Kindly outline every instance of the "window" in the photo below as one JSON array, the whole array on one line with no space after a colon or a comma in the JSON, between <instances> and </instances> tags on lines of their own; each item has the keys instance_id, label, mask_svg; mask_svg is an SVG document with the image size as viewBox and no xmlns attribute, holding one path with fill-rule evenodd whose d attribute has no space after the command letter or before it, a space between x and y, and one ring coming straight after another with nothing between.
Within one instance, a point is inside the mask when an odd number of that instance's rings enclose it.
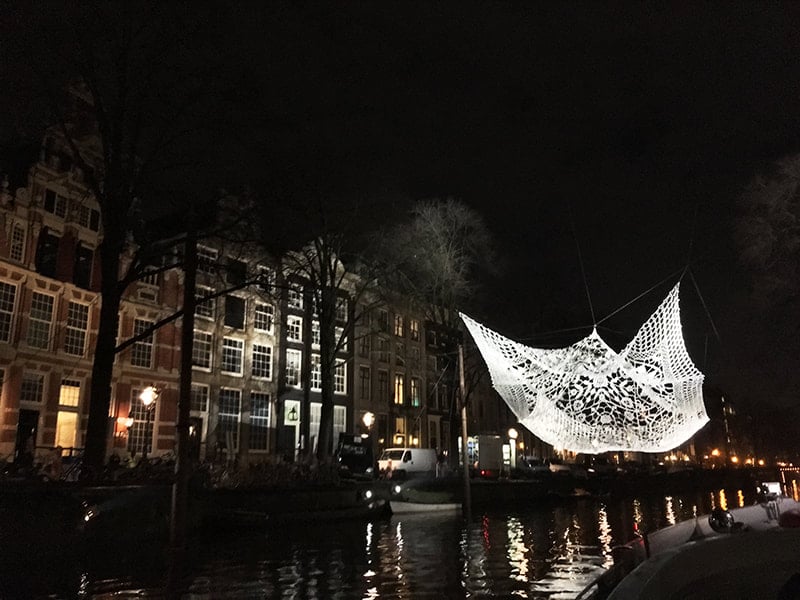
<instances>
[{"instance_id":1,"label":"window","mask_svg":"<svg viewBox=\"0 0 800 600\"><path fill-rule=\"evenodd\" d=\"M397 342L396 344L395 353L396 365L401 366L405 366L405 346L403 342Z\"/></svg>"},{"instance_id":2,"label":"window","mask_svg":"<svg viewBox=\"0 0 800 600\"><path fill-rule=\"evenodd\" d=\"M201 273L211 274L214 273L216 264L218 259L219 252L215 249L203 246L197 246L197 254L198 262L197 271Z\"/></svg>"},{"instance_id":3,"label":"window","mask_svg":"<svg viewBox=\"0 0 800 600\"><path fill-rule=\"evenodd\" d=\"M54 303L54 297L36 292L33 292L29 320L27 336L27 343L32 347L46 349L49 347L50 336Z\"/></svg>"},{"instance_id":4,"label":"window","mask_svg":"<svg viewBox=\"0 0 800 600\"><path fill-rule=\"evenodd\" d=\"M419 321L416 319L410 319L409 324L409 330L410 338L415 341L418 341L420 338L419 325Z\"/></svg>"},{"instance_id":5,"label":"window","mask_svg":"<svg viewBox=\"0 0 800 600\"><path fill-rule=\"evenodd\" d=\"M36 259L35 264L37 272L48 277L55 277L56 273L58 250L61 238L46 228L43 228L39 235Z\"/></svg>"},{"instance_id":6,"label":"window","mask_svg":"<svg viewBox=\"0 0 800 600\"><path fill-rule=\"evenodd\" d=\"M300 351L286 349L286 385L297 387L300 387L301 374L302 354Z\"/></svg>"},{"instance_id":7,"label":"window","mask_svg":"<svg viewBox=\"0 0 800 600\"><path fill-rule=\"evenodd\" d=\"M319 355L312 355L311 358L310 386L312 390L319 391L321 390L321 361Z\"/></svg>"},{"instance_id":8,"label":"window","mask_svg":"<svg viewBox=\"0 0 800 600\"><path fill-rule=\"evenodd\" d=\"M389 318L388 311L379 308L378 315L378 327L380 331L384 332L388 332L389 328Z\"/></svg>"},{"instance_id":9,"label":"window","mask_svg":"<svg viewBox=\"0 0 800 600\"><path fill-rule=\"evenodd\" d=\"M313 320L312 323L311 333L312 339L312 346L319 348L321 340L320 323L318 320Z\"/></svg>"},{"instance_id":10,"label":"window","mask_svg":"<svg viewBox=\"0 0 800 600\"><path fill-rule=\"evenodd\" d=\"M192 357L192 363L193 367L198 367L204 369L211 369L213 339L211 333L195 330L193 338Z\"/></svg>"},{"instance_id":11,"label":"window","mask_svg":"<svg viewBox=\"0 0 800 600\"><path fill-rule=\"evenodd\" d=\"M272 346L254 344L252 352L252 376L255 377L270 379L271 377L272 355Z\"/></svg>"},{"instance_id":12,"label":"window","mask_svg":"<svg viewBox=\"0 0 800 600\"><path fill-rule=\"evenodd\" d=\"M208 412L209 389L207 385L192 384L190 394L190 410L197 412Z\"/></svg>"},{"instance_id":13,"label":"window","mask_svg":"<svg viewBox=\"0 0 800 600\"><path fill-rule=\"evenodd\" d=\"M45 190L44 207L45 211L61 218L65 218L67 210L67 200L64 196L57 194L52 190Z\"/></svg>"},{"instance_id":14,"label":"window","mask_svg":"<svg viewBox=\"0 0 800 600\"><path fill-rule=\"evenodd\" d=\"M274 307L270 304L255 304L254 323L254 329L261 331L265 331L269 333L273 333L274 321Z\"/></svg>"},{"instance_id":15,"label":"window","mask_svg":"<svg viewBox=\"0 0 800 600\"><path fill-rule=\"evenodd\" d=\"M77 212L76 216L78 224L93 231L99 231L99 211L98 211L82 204L77 206L76 212Z\"/></svg>"},{"instance_id":16,"label":"window","mask_svg":"<svg viewBox=\"0 0 800 600\"><path fill-rule=\"evenodd\" d=\"M151 368L152 364L154 339L151 331L147 336L133 344L131 351L131 365L136 367ZM140 319L135 319L133 335L136 337L154 325L152 321Z\"/></svg>"},{"instance_id":17,"label":"window","mask_svg":"<svg viewBox=\"0 0 800 600\"><path fill-rule=\"evenodd\" d=\"M128 450L133 453L134 452L142 453L146 451L149 453L152 449L152 444L154 428L153 417L152 411L156 410L155 403L151 404L150 407L146 407L139 398L142 391L141 389L132 388L131 395L129 413L128 417L133 419L133 424L128 433Z\"/></svg>"},{"instance_id":18,"label":"window","mask_svg":"<svg viewBox=\"0 0 800 600\"><path fill-rule=\"evenodd\" d=\"M343 361L338 361L334 369L334 393L343 394L347 393L346 379L347 375L347 364Z\"/></svg>"},{"instance_id":19,"label":"window","mask_svg":"<svg viewBox=\"0 0 800 600\"><path fill-rule=\"evenodd\" d=\"M227 374L242 375L244 342L243 340L223 337L221 364L221 371Z\"/></svg>"},{"instance_id":20,"label":"window","mask_svg":"<svg viewBox=\"0 0 800 600\"><path fill-rule=\"evenodd\" d=\"M12 228L11 235L9 257L12 260L22 262L25 256L25 250L26 232L24 227L20 223L15 223Z\"/></svg>"},{"instance_id":21,"label":"window","mask_svg":"<svg viewBox=\"0 0 800 600\"><path fill-rule=\"evenodd\" d=\"M76 380L62 379L59 395L59 407L57 415L56 426L55 445L64 448L71 448L75 446L79 427L79 417L78 410L80 398L81 382Z\"/></svg>"},{"instance_id":22,"label":"window","mask_svg":"<svg viewBox=\"0 0 800 600\"><path fill-rule=\"evenodd\" d=\"M379 348L379 361L384 363L388 363L390 359L389 340L385 338L378 338Z\"/></svg>"},{"instance_id":23,"label":"window","mask_svg":"<svg viewBox=\"0 0 800 600\"><path fill-rule=\"evenodd\" d=\"M159 268L154 265L149 265L143 269L144 274L139 280L141 284L157 287L159 274L155 271Z\"/></svg>"},{"instance_id":24,"label":"window","mask_svg":"<svg viewBox=\"0 0 800 600\"><path fill-rule=\"evenodd\" d=\"M16 295L17 287L13 285L4 282L0 282L0 341L10 342L11 338L11 334Z\"/></svg>"},{"instance_id":25,"label":"window","mask_svg":"<svg viewBox=\"0 0 800 600\"><path fill-rule=\"evenodd\" d=\"M303 319L300 317L288 315L287 318L287 341L302 342L302 325Z\"/></svg>"},{"instance_id":26,"label":"window","mask_svg":"<svg viewBox=\"0 0 800 600\"><path fill-rule=\"evenodd\" d=\"M339 347L339 351L347 351L348 347L348 340L344 333L344 329L340 327L335 327L335 336L336 342Z\"/></svg>"},{"instance_id":27,"label":"window","mask_svg":"<svg viewBox=\"0 0 800 600\"><path fill-rule=\"evenodd\" d=\"M411 356L412 366L419 367L420 363L420 347L413 346L410 350Z\"/></svg>"},{"instance_id":28,"label":"window","mask_svg":"<svg viewBox=\"0 0 800 600\"><path fill-rule=\"evenodd\" d=\"M371 372L369 367L359 367L359 387L360 397L362 400L369 401L371 396Z\"/></svg>"},{"instance_id":29,"label":"window","mask_svg":"<svg viewBox=\"0 0 800 600\"><path fill-rule=\"evenodd\" d=\"M397 405L402 405L404 402L404 374L395 374L394 399L394 403Z\"/></svg>"},{"instance_id":30,"label":"window","mask_svg":"<svg viewBox=\"0 0 800 600\"><path fill-rule=\"evenodd\" d=\"M73 281L76 286L86 289L90 288L93 260L94 253L92 249L82 244L78 244L75 253L73 271Z\"/></svg>"},{"instance_id":31,"label":"window","mask_svg":"<svg viewBox=\"0 0 800 600\"><path fill-rule=\"evenodd\" d=\"M346 322L348 319L348 302L346 298L338 298L336 304L336 320L340 322Z\"/></svg>"},{"instance_id":32,"label":"window","mask_svg":"<svg viewBox=\"0 0 800 600\"><path fill-rule=\"evenodd\" d=\"M383 405L387 404L389 400L389 385L388 372L383 370L378 370L378 398L379 402Z\"/></svg>"},{"instance_id":33,"label":"window","mask_svg":"<svg viewBox=\"0 0 800 600\"><path fill-rule=\"evenodd\" d=\"M297 285L292 285L287 291L287 304L289 308L301 310L303 309L303 296L301 288Z\"/></svg>"},{"instance_id":34,"label":"window","mask_svg":"<svg viewBox=\"0 0 800 600\"><path fill-rule=\"evenodd\" d=\"M196 289L196 294L195 317L208 320L214 320L216 317L216 298L212 298L207 300L201 301L201 299L213 293L213 289L208 287L198 286Z\"/></svg>"},{"instance_id":35,"label":"window","mask_svg":"<svg viewBox=\"0 0 800 600\"><path fill-rule=\"evenodd\" d=\"M251 402L250 411L250 450L268 450L268 436L270 417L270 395L262 392L250 392L250 398Z\"/></svg>"},{"instance_id":36,"label":"window","mask_svg":"<svg viewBox=\"0 0 800 600\"><path fill-rule=\"evenodd\" d=\"M24 372L20 392L20 402L40 403L43 401L44 393L44 376L38 373Z\"/></svg>"},{"instance_id":37,"label":"window","mask_svg":"<svg viewBox=\"0 0 800 600\"><path fill-rule=\"evenodd\" d=\"M69 301L68 310L64 349L66 353L78 356L83 356L85 349L85 344L88 325L89 306L82 304Z\"/></svg>"},{"instance_id":38,"label":"window","mask_svg":"<svg viewBox=\"0 0 800 600\"><path fill-rule=\"evenodd\" d=\"M400 337L404 337L404 327L403 316L395 313L394 320L394 335Z\"/></svg>"},{"instance_id":39,"label":"window","mask_svg":"<svg viewBox=\"0 0 800 600\"><path fill-rule=\"evenodd\" d=\"M310 405L309 430L309 434L314 441L314 448L316 449L317 440L318 442L321 420L321 404L317 402L311 402Z\"/></svg>"},{"instance_id":40,"label":"window","mask_svg":"<svg viewBox=\"0 0 800 600\"><path fill-rule=\"evenodd\" d=\"M219 412L218 433L220 441L222 441L229 452L235 451L238 447L239 426L241 411L241 391L237 389L221 388L219 394Z\"/></svg>"},{"instance_id":41,"label":"window","mask_svg":"<svg viewBox=\"0 0 800 600\"><path fill-rule=\"evenodd\" d=\"M335 445L338 441L340 433L346 432L346 407L334 405L333 410L333 444Z\"/></svg>"},{"instance_id":42,"label":"window","mask_svg":"<svg viewBox=\"0 0 800 600\"><path fill-rule=\"evenodd\" d=\"M420 407L420 383L418 378L412 377L410 380L410 393L411 403L413 407Z\"/></svg>"},{"instance_id":43,"label":"window","mask_svg":"<svg viewBox=\"0 0 800 600\"><path fill-rule=\"evenodd\" d=\"M244 299L236 296L228 295L225 298L225 317L224 322L225 326L231 327L237 329L244 329L245 303Z\"/></svg>"},{"instance_id":44,"label":"window","mask_svg":"<svg viewBox=\"0 0 800 600\"><path fill-rule=\"evenodd\" d=\"M245 283L247 276L247 264L240 260L228 258L226 262L226 281L233 286L241 285Z\"/></svg>"},{"instance_id":45,"label":"window","mask_svg":"<svg viewBox=\"0 0 800 600\"><path fill-rule=\"evenodd\" d=\"M272 293L276 278L275 271L271 268L260 265L258 268L258 287L263 291L267 293Z\"/></svg>"},{"instance_id":46,"label":"window","mask_svg":"<svg viewBox=\"0 0 800 600\"><path fill-rule=\"evenodd\" d=\"M365 333L359 340L359 356L365 358L370 358L370 335Z\"/></svg>"}]
</instances>

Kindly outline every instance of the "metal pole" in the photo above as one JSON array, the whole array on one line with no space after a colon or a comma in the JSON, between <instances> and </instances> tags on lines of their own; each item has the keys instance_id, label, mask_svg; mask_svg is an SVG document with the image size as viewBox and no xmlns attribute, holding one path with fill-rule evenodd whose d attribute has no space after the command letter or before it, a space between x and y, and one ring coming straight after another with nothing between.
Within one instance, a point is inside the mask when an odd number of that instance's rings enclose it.
<instances>
[{"instance_id":1,"label":"metal pole","mask_svg":"<svg viewBox=\"0 0 800 600\"><path fill-rule=\"evenodd\" d=\"M464 485L464 502L463 507L464 515L469 521L471 518L471 500L470 477L467 446L467 408L465 388L463 345L459 344L458 350L459 374L459 383L461 410L462 457Z\"/></svg>"}]
</instances>

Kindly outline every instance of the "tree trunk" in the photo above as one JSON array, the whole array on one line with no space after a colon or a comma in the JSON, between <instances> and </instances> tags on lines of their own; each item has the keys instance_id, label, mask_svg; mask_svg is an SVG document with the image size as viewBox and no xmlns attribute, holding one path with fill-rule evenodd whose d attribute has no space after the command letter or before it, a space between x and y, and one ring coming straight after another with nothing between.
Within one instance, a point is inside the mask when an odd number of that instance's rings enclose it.
<instances>
[{"instance_id":1,"label":"tree trunk","mask_svg":"<svg viewBox=\"0 0 800 600\"><path fill-rule=\"evenodd\" d=\"M84 464L87 468L86 473L97 476L102 471L105 461L108 442L108 425L111 397L111 390L121 296L118 285L118 280L120 249L118 244L108 244L104 241L100 247L101 271L101 305L90 389L89 411L85 443Z\"/></svg>"}]
</instances>

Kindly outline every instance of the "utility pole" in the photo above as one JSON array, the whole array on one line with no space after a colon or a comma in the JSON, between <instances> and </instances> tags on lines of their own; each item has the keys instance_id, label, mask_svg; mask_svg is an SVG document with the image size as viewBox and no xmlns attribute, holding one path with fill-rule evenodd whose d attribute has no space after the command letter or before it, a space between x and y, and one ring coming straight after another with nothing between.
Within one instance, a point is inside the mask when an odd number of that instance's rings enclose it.
<instances>
[{"instance_id":1,"label":"utility pole","mask_svg":"<svg viewBox=\"0 0 800 600\"><path fill-rule=\"evenodd\" d=\"M463 344L459 344L458 351L459 373L459 394L461 407L461 419L462 455L464 486L464 496L463 513L467 520L471 520L471 502L470 473L468 460L467 439L467 414L466 391L464 367Z\"/></svg>"}]
</instances>

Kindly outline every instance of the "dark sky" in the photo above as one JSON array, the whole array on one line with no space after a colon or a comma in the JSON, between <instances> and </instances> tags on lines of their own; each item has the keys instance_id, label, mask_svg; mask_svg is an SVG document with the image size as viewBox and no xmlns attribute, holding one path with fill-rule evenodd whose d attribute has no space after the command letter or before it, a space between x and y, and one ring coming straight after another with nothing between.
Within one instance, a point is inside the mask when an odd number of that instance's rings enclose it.
<instances>
[{"instance_id":1,"label":"dark sky","mask_svg":"<svg viewBox=\"0 0 800 600\"><path fill-rule=\"evenodd\" d=\"M568 345L587 333L593 321L585 287L598 321L690 262L700 293L688 276L683 279L684 334L695 362L729 397L758 402L796 402L800 388L797 355L797 315L770 314L746 296L752 280L738 268L731 230L735 201L743 185L757 172L800 147L800 19L796 4L694 4L496 3L400 3L272 4L264 11L236 15L236 36L253 65L251 88L242 91L259 102L253 156L264 163L263 180L300 197L310 189L378 198L398 194L413 198L454 196L483 214L511 268L491 291L498 309L484 318L487 324L511 336L543 345ZM677 280L678 274L605 323L601 335L619 351ZM552 331L587 325L581 332L550 335Z\"/></svg>"},{"instance_id":2,"label":"dark sky","mask_svg":"<svg viewBox=\"0 0 800 600\"><path fill-rule=\"evenodd\" d=\"M360 196L379 207L394 199L457 197L479 212L490 226L507 269L505 276L489 284L495 310L478 316L492 328L535 345L568 345L588 333L593 322L586 287L598 322L663 280L654 290L603 323L599 333L618 351L628 342L690 261L700 295L688 275L681 284L684 333L690 353L709 381L737 401L797 405L800 394L800 306L781 311L750 299L749 289L758 282L738 267L732 229L736 200L747 181L781 157L800 151L800 12L796 3L748 3L296 2L212 4L211 33L196 40L212 68L238 82L235 93L216 99L238 125L213 142L221 165L275 200L301 202L311 197ZM8 22L10 32L18 28L23 17Z\"/></svg>"}]
</instances>

